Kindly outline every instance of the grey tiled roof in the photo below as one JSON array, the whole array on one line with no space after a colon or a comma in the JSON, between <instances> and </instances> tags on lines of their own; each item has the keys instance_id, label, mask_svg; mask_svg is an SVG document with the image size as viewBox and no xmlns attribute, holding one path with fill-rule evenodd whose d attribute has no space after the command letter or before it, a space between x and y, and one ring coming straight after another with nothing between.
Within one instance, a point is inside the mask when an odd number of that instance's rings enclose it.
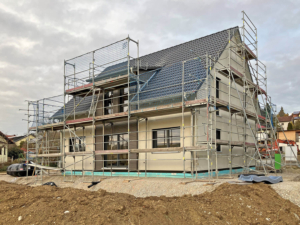
<instances>
[{"instance_id":1,"label":"grey tiled roof","mask_svg":"<svg viewBox=\"0 0 300 225\"><path fill-rule=\"evenodd\" d=\"M234 32L238 31L238 27L234 27L229 29L228 29L209 35L187 42L178 45L162 50L140 57L140 68L151 70L151 69L155 69L190 59L195 58L196 55L201 56L208 54L213 58L217 58L224 50L228 42L229 32L232 38ZM103 79L120 75L127 74L127 61L122 63L121 63L107 67L94 79L98 80ZM136 64L133 60L129 63L131 67L136 68Z\"/></svg>"},{"instance_id":2,"label":"grey tiled roof","mask_svg":"<svg viewBox=\"0 0 300 225\"><path fill-rule=\"evenodd\" d=\"M80 103L76 109L75 108L76 113L80 113L88 111L90 108L93 97L91 94L90 96L88 96ZM74 100L73 98L68 102L66 104L66 116L73 111L74 107ZM64 111L62 107L61 109L56 112L53 116L50 117L54 118L62 118L64 115ZM81 101L83 97L75 96L75 106ZM95 94L94 98L96 102L97 99L97 96Z\"/></svg>"},{"instance_id":3,"label":"grey tiled roof","mask_svg":"<svg viewBox=\"0 0 300 225\"><path fill-rule=\"evenodd\" d=\"M182 62L186 60L184 67L184 92L197 92L203 83L203 81L194 81L197 79L202 79L206 77L206 72L204 62L199 62L199 59L189 60L196 57L196 55L201 56L207 54L214 58L218 58L224 50L228 42L229 30L232 38L235 31L238 31L238 26L230 29L226 30L191 41L141 57L140 59L143 66L149 65L153 67L163 67L147 85L139 96L139 100L143 100L168 96L173 96L182 92Z\"/></svg>"},{"instance_id":4,"label":"grey tiled roof","mask_svg":"<svg viewBox=\"0 0 300 225\"><path fill-rule=\"evenodd\" d=\"M182 77L183 64L181 62L173 64L170 66L164 67L159 71L157 73L153 79L150 80L146 86L139 95L139 100L143 100L162 97L175 95L182 92L182 82L184 78L184 92L188 92L191 93L197 91L204 81L199 80L206 77L206 70L202 63L197 59L193 59L195 60L190 60L184 63L184 77Z\"/></svg>"},{"instance_id":5,"label":"grey tiled roof","mask_svg":"<svg viewBox=\"0 0 300 225\"><path fill-rule=\"evenodd\" d=\"M147 83L142 84L142 93L139 94L139 100L145 100L153 98L157 98L179 94L182 90L182 62L188 60L185 64L184 91L187 92L196 92L201 86L203 82L199 81L195 82L190 82L197 79L201 79L206 77L206 72L204 62L199 62L199 59L190 60L196 57L196 55L201 56L207 54L216 59L221 55L228 43L229 32L231 37L238 31L238 27L234 27L210 35L187 42L153 53L140 57L140 68L144 70L149 70L150 72L140 76L140 79ZM96 76L95 81L117 76L127 74L127 61L106 67L101 73ZM77 112L81 112L89 110L92 99L92 95L86 98L75 111ZM73 109L73 99L66 104L66 115ZM136 63L133 59L130 63L130 66L136 71ZM63 109L60 109L54 116L63 116ZM133 96L132 102L137 100L137 98ZM161 68L156 71L151 71L150 70ZM76 100L76 105L81 99ZM148 82L145 81L151 78ZM91 82L91 80L86 81Z\"/></svg>"},{"instance_id":6,"label":"grey tiled roof","mask_svg":"<svg viewBox=\"0 0 300 225\"><path fill-rule=\"evenodd\" d=\"M202 56L206 54L210 55L217 58L218 57L218 53L221 54L225 48L228 42L229 32L230 31L232 37L235 31L238 31L238 27L234 27L229 29L225 30L206 36L187 42L178 45L156 52L140 57L140 59L142 66L147 66L145 65L152 66L161 67L179 62L190 59L195 57L195 54L190 50L193 50L198 56Z\"/></svg>"},{"instance_id":7,"label":"grey tiled roof","mask_svg":"<svg viewBox=\"0 0 300 225\"><path fill-rule=\"evenodd\" d=\"M24 135L15 137L12 138L14 142L17 142L22 139L26 137L27 137L27 135Z\"/></svg>"}]
</instances>

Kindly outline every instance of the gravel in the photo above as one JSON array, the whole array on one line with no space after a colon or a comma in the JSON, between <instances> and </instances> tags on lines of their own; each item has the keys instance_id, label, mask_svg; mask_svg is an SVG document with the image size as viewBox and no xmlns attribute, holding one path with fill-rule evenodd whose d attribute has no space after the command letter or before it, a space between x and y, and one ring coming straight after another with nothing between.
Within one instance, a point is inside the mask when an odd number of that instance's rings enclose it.
<instances>
[{"instance_id":1,"label":"gravel","mask_svg":"<svg viewBox=\"0 0 300 225\"><path fill-rule=\"evenodd\" d=\"M219 185L226 182L239 182L236 175L231 179L214 179L214 185L209 185L208 180L204 180L204 182L191 182L194 180L188 179L164 178L139 178L109 177L103 178L99 177L95 177L95 181L100 180L102 181L100 183L90 188L87 187L91 182L91 177L75 177L74 182L63 182L63 176L45 176L43 179L43 183L49 182L53 182L60 188L70 187L92 191L96 191L100 189L115 193L127 193L137 197L158 196L168 196L198 195L207 191L211 192ZM271 185L272 188L282 197L289 200L300 207L300 182L294 181L292 180L300 174L294 171L289 173L278 174L276 175L282 176L284 182ZM29 177L28 179L25 177L16 178L8 175L0 175L0 180L6 181L19 184L24 184L32 186L36 186L35 181L35 177Z\"/></svg>"}]
</instances>

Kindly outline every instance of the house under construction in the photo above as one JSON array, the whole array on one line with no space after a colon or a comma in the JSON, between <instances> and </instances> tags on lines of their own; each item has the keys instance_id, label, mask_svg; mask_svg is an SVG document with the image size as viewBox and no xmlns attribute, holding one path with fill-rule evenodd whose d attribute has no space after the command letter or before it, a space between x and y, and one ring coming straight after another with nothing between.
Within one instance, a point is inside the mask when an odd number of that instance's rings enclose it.
<instances>
[{"instance_id":1,"label":"house under construction","mask_svg":"<svg viewBox=\"0 0 300 225\"><path fill-rule=\"evenodd\" d=\"M64 175L81 175L152 176L174 176L179 174L183 177L197 178L203 175L216 176L226 173L231 174L236 171L245 172L260 170L266 173L271 170L275 170L273 144L276 132L273 123L274 106L267 94L267 82L266 67L258 58L257 29L246 14L242 12L242 26L231 28L194 40L143 56L139 56L139 42L128 37L112 44L73 58L64 62L64 94L28 102L28 132L36 134L34 147L36 168L42 179L43 169L55 168L63 170ZM262 159L260 148L268 149L268 159Z\"/></svg>"}]
</instances>

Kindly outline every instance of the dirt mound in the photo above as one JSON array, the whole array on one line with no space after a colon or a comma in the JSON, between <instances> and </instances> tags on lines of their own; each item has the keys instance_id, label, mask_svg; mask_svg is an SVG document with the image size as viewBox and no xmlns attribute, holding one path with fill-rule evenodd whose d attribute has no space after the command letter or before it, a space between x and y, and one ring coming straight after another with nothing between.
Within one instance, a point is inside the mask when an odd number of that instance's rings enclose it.
<instances>
[{"instance_id":1,"label":"dirt mound","mask_svg":"<svg viewBox=\"0 0 300 225\"><path fill-rule=\"evenodd\" d=\"M292 181L297 182L299 182L300 180L300 175L297 176L292 179Z\"/></svg>"},{"instance_id":2,"label":"dirt mound","mask_svg":"<svg viewBox=\"0 0 300 225\"><path fill-rule=\"evenodd\" d=\"M300 208L289 201L282 198L268 185L264 184L242 185L227 184L227 183L221 185L214 191L195 196L171 197L157 197L137 198L131 195L116 193L109 193L103 190L93 192L70 188L59 188L48 186L31 187L23 185L14 184L1 181L0 186L1 193L0 198L0 213L1 217L0 224L103 224L272 224L299 224Z\"/></svg>"}]
</instances>

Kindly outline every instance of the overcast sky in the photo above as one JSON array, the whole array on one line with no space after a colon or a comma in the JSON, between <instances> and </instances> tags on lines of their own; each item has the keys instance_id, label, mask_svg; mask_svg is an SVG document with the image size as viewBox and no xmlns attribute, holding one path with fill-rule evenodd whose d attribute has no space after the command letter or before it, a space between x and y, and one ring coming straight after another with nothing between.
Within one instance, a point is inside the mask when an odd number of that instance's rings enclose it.
<instances>
[{"instance_id":1,"label":"overcast sky","mask_svg":"<svg viewBox=\"0 0 300 225\"><path fill-rule=\"evenodd\" d=\"M26 100L34 100L56 95L63 94L63 60L68 59L125 38L128 34L134 39L140 41L140 54L143 55L232 27L242 25L241 14L242 9L248 14L258 29L259 59L267 65L268 75L268 94L272 96L273 101L278 107L283 106L286 112L290 112L300 109L298 98L300 83L299 69L300 59L300 1L264 0L255 1L247 0L240 1L188 0L175 1L157 0L146 1L140 0L132 0L82 1L28 0L24 1L0 0L0 130L5 133L12 134L22 134L26 132L27 122L21 120L26 118L23 112L18 110L27 108Z\"/></svg>"}]
</instances>

